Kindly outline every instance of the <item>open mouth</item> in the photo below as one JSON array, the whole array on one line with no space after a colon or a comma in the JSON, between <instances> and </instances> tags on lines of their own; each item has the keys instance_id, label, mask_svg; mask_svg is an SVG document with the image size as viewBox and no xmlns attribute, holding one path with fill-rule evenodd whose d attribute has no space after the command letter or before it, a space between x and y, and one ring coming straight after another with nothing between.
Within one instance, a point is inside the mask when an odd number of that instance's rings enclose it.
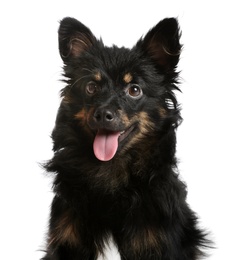
<instances>
[{"instance_id":1,"label":"open mouth","mask_svg":"<svg viewBox=\"0 0 237 260\"><path fill-rule=\"evenodd\" d=\"M111 131L104 129L100 129L98 130L94 140L93 147L96 158L102 161L108 161L112 159L115 155L118 149L119 144L129 136L134 129L136 127L133 125L126 130L120 131Z\"/></svg>"},{"instance_id":2,"label":"open mouth","mask_svg":"<svg viewBox=\"0 0 237 260\"><path fill-rule=\"evenodd\" d=\"M118 141L121 142L128 137L130 133L134 130L135 126L134 125L130 127L126 130L122 131L121 131L119 136Z\"/></svg>"}]
</instances>

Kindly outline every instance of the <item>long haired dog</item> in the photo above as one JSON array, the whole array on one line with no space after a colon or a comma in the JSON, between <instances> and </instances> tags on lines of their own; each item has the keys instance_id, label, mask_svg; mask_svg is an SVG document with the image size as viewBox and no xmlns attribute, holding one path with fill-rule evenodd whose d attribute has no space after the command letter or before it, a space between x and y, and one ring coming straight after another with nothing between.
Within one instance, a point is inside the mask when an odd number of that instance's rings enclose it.
<instances>
[{"instance_id":1,"label":"long haired dog","mask_svg":"<svg viewBox=\"0 0 237 260\"><path fill-rule=\"evenodd\" d=\"M181 50L179 26L175 18L165 19L160 22L138 41L132 49L104 46L102 40L98 40L86 26L72 18L66 18L61 21L59 32L59 49L64 65L65 87L61 93L62 100L58 112L55 127L52 133L54 156L44 167L54 174L54 188L55 195L52 205L45 260L93 260L103 253L106 244L111 236L123 260L194 260L199 259L206 244L205 233L197 227L197 219L195 214L186 203L186 187L178 178L176 163L176 129L181 120L179 107L173 90L178 90L178 74L176 70Z\"/></svg>"}]
</instances>

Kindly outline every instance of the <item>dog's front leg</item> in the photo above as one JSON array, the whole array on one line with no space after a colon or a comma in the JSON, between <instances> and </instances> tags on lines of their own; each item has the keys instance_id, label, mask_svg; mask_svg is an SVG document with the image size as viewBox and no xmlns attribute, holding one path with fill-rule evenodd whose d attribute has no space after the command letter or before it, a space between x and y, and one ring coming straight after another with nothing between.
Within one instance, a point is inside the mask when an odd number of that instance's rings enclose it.
<instances>
[{"instance_id":1,"label":"dog's front leg","mask_svg":"<svg viewBox=\"0 0 237 260\"><path fill-rule=\"evenodd\" d=\"M84 221L82 216L64 200L57 196L55 196L52 204L50 221L48 237L48 243L46 251L47 253L45 257L41 260L77 260L81 259L86 260L93 260L97 259L98 254L94 240L90 231L90 225Z\"/></svg>"},{"instance_id":2,"label":"dog's front leg","mask_svg":"<svg viewBox=\"0 0 237 260\"><path fill-rule=\"evenodd\" d=\"M121 233L114 235L115 240L118 246L118 249L121 255L121 260L139 260L143 259L150 260L159 260L164 258L161 257L162 253L161 254L163 244L161 236L161 232L155 227L151 225L143 225L139 224L137 225L133 225L124 227Z\"/></svg>"}]
</instances>

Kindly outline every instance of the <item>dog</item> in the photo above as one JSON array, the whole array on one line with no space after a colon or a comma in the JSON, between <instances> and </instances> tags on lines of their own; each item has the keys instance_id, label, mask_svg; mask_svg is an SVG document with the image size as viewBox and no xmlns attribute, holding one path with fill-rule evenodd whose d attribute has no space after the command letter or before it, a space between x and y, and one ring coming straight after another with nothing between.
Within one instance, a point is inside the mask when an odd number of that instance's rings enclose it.
<instances>
[{"instance_id":1,"label":"dog","mask_svg":"<svg viewBox=\"0 0 237 260\"><path fill-rule=\"evenodd\" d=\"M108 47L104 45L102 40L95 37L89 28L74 18L67 17L62 20L58 31L59 39L59 51L64 64L64 78L65 86L61 92L61 101L52 135L54 156L45 165L45 169L54 176L53 189L55 195L52 202L47 239L46 253L43 260L93 260L104 254L104 249L111 236L122 260L196 260L203 256L207 245L206 232L198 227L198 218L186 202L187 191L186 186L179 178L176 155L176 131L181 122L180 108L174 92L179 90L179 74L177 68L182 48L180 42L181 32L177 18L167 18L161 21L155 26L130 49L116 46Z\"/></svg>"}]
</instances>

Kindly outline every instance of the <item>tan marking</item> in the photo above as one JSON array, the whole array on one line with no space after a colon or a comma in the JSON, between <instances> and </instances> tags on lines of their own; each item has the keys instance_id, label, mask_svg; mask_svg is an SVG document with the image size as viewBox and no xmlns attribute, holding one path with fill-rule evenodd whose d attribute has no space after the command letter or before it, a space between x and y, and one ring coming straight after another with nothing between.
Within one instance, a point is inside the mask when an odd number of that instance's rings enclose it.
<instances>
[{"instance_id":1,"label":"tan marking","mask_svg":"<svg viewBox=\"0 0 237 260\"><path fill-rule=\"evenodd\" d=\"M81 110L77 113L76 113L74 117L79 120L85 121L87 117L85 109L84 108Z\"/></svg>"},{"instance_id":2,"label":"tan marking","mask_svg":"<svg viewBox=\"0 0 237 260\"><path fill-rule=\"evenodd\" d=\"M138 125L139 129L138 133L136 133L128 143L127 142L126 148L130 148L135 147L135 145L139 143L143 140L143 141L146 140L148 141L144 144L143 142L143 146L144 145L151 140L152 141L151 139L147 139L146 134L154 130L154 123L152 122L151 121L147 113L145 112L141 112L137 114L130 120L130 125L132 125L137 122L139 123ZM145 140L144 138L145 136Z\"/></svg>"},{"instance_id":3,"label":"tan marking","mask_svg":"<svg viewBox=\"0 0 237 260\"><path fill-rule=\"evenodd\" d=\"M130 121L126 114L122 111L124 110L118 110L118 112L119 116L123 123L125 127L124 126L125 129L129 127L130 125Z\"/></svg>"},{"instance_id":4,"label":"tan marking","mask_svg":"<svg viewBox=\"0 0 237 260\"><path fill-rule=\"evenodd\" d=\"M148 114L145 112L140 112L138 115L138 119L140 123L139 126L140 124L140 130L142 134L145 134L154 128L154 123L152 122L151 121Z\"/></svg>"},{"instance_id":5,"label":"tan marking","mask_svg":"<svg viewBox=\"0 0 237 260\"><path fill-rule=\"evenodd\" d=\"M74 117L77 121L78 119L78 125L79 123L80 127L84 127L83 128L88 134L89 135L93 136L93 133L88 125L88 121L92 116L94 113L94 109L92 108L87 111L87 110L83 108L84 109L82 109L74 115Z\"/></svg>"},{"instance_id":6,"label":"tan marking","mask_svg":"<svg viewBox=\"0 0 237 260\"><path fill-rule=\"evenodd\" d=\"M55 227L54 230L51 230L48 243L49 246L53 244L61 244L66 243L70 245L78 245L79 243L79 238L77 234L75 221L72 218L68 212L66 212L57 222Z\"/></svg>"},{"instance_id":7,"label":"tan marking","mask_svg":"<svg viewBox=\"0 0 237 260\"><path fill-rule=\"evenodd\" d=\"M89 131L87 123L89 116L90 118L89 112L87 112L84 108L82 109L77 113L74 116L75 119L79 121L77 122L82 126L83 126L85 130L88 130L88 132L92 132L90 131Z\"/></svg>"},{"instance_id":8,"label":"tan marking","mask_svg":"<svg viewBox=\"0 0 237 260\"><path fill-rule=\"evenodd\" d=\"M133 251L134 252L139 256L142 252L147 251L156 251L158 255L159 253L160 255L160 249L161 245L158 232L157 231L150 228L147 228L143 230L139 230L139 234L138 232L131 240L131 247Z\"/></svg>"},{"instance_id":9,"label":"tan marking","mask_svg":"<svg viewBox=\"0 0 237 260\"><path fill-rule=\"evenodd\" d=\"M167 112L164 108L160 107L159 109L159 113L162 118L166 117L167 116Z\"/></svg>"},{"instance_id":10,"label":"tan marking","mask_svg":"<svg viewBox=\"0 0 237 260\"><path fill-rule=\"evenodd\" d=\"M128 84L131 82L133 78L131 74L130 73L126 73L123 78L124 82Z\"/></svg>"},{"instance_id":11,"label":"tan marking","mask_svg":"<svg viewBox=\"0 0 237 260\"><path fill-rule=\"evenodd\" d=\"M102 77L100 72L98 70L94 76L95 80L97 81L101 81Z\"/></svg>"}]
</instances>

